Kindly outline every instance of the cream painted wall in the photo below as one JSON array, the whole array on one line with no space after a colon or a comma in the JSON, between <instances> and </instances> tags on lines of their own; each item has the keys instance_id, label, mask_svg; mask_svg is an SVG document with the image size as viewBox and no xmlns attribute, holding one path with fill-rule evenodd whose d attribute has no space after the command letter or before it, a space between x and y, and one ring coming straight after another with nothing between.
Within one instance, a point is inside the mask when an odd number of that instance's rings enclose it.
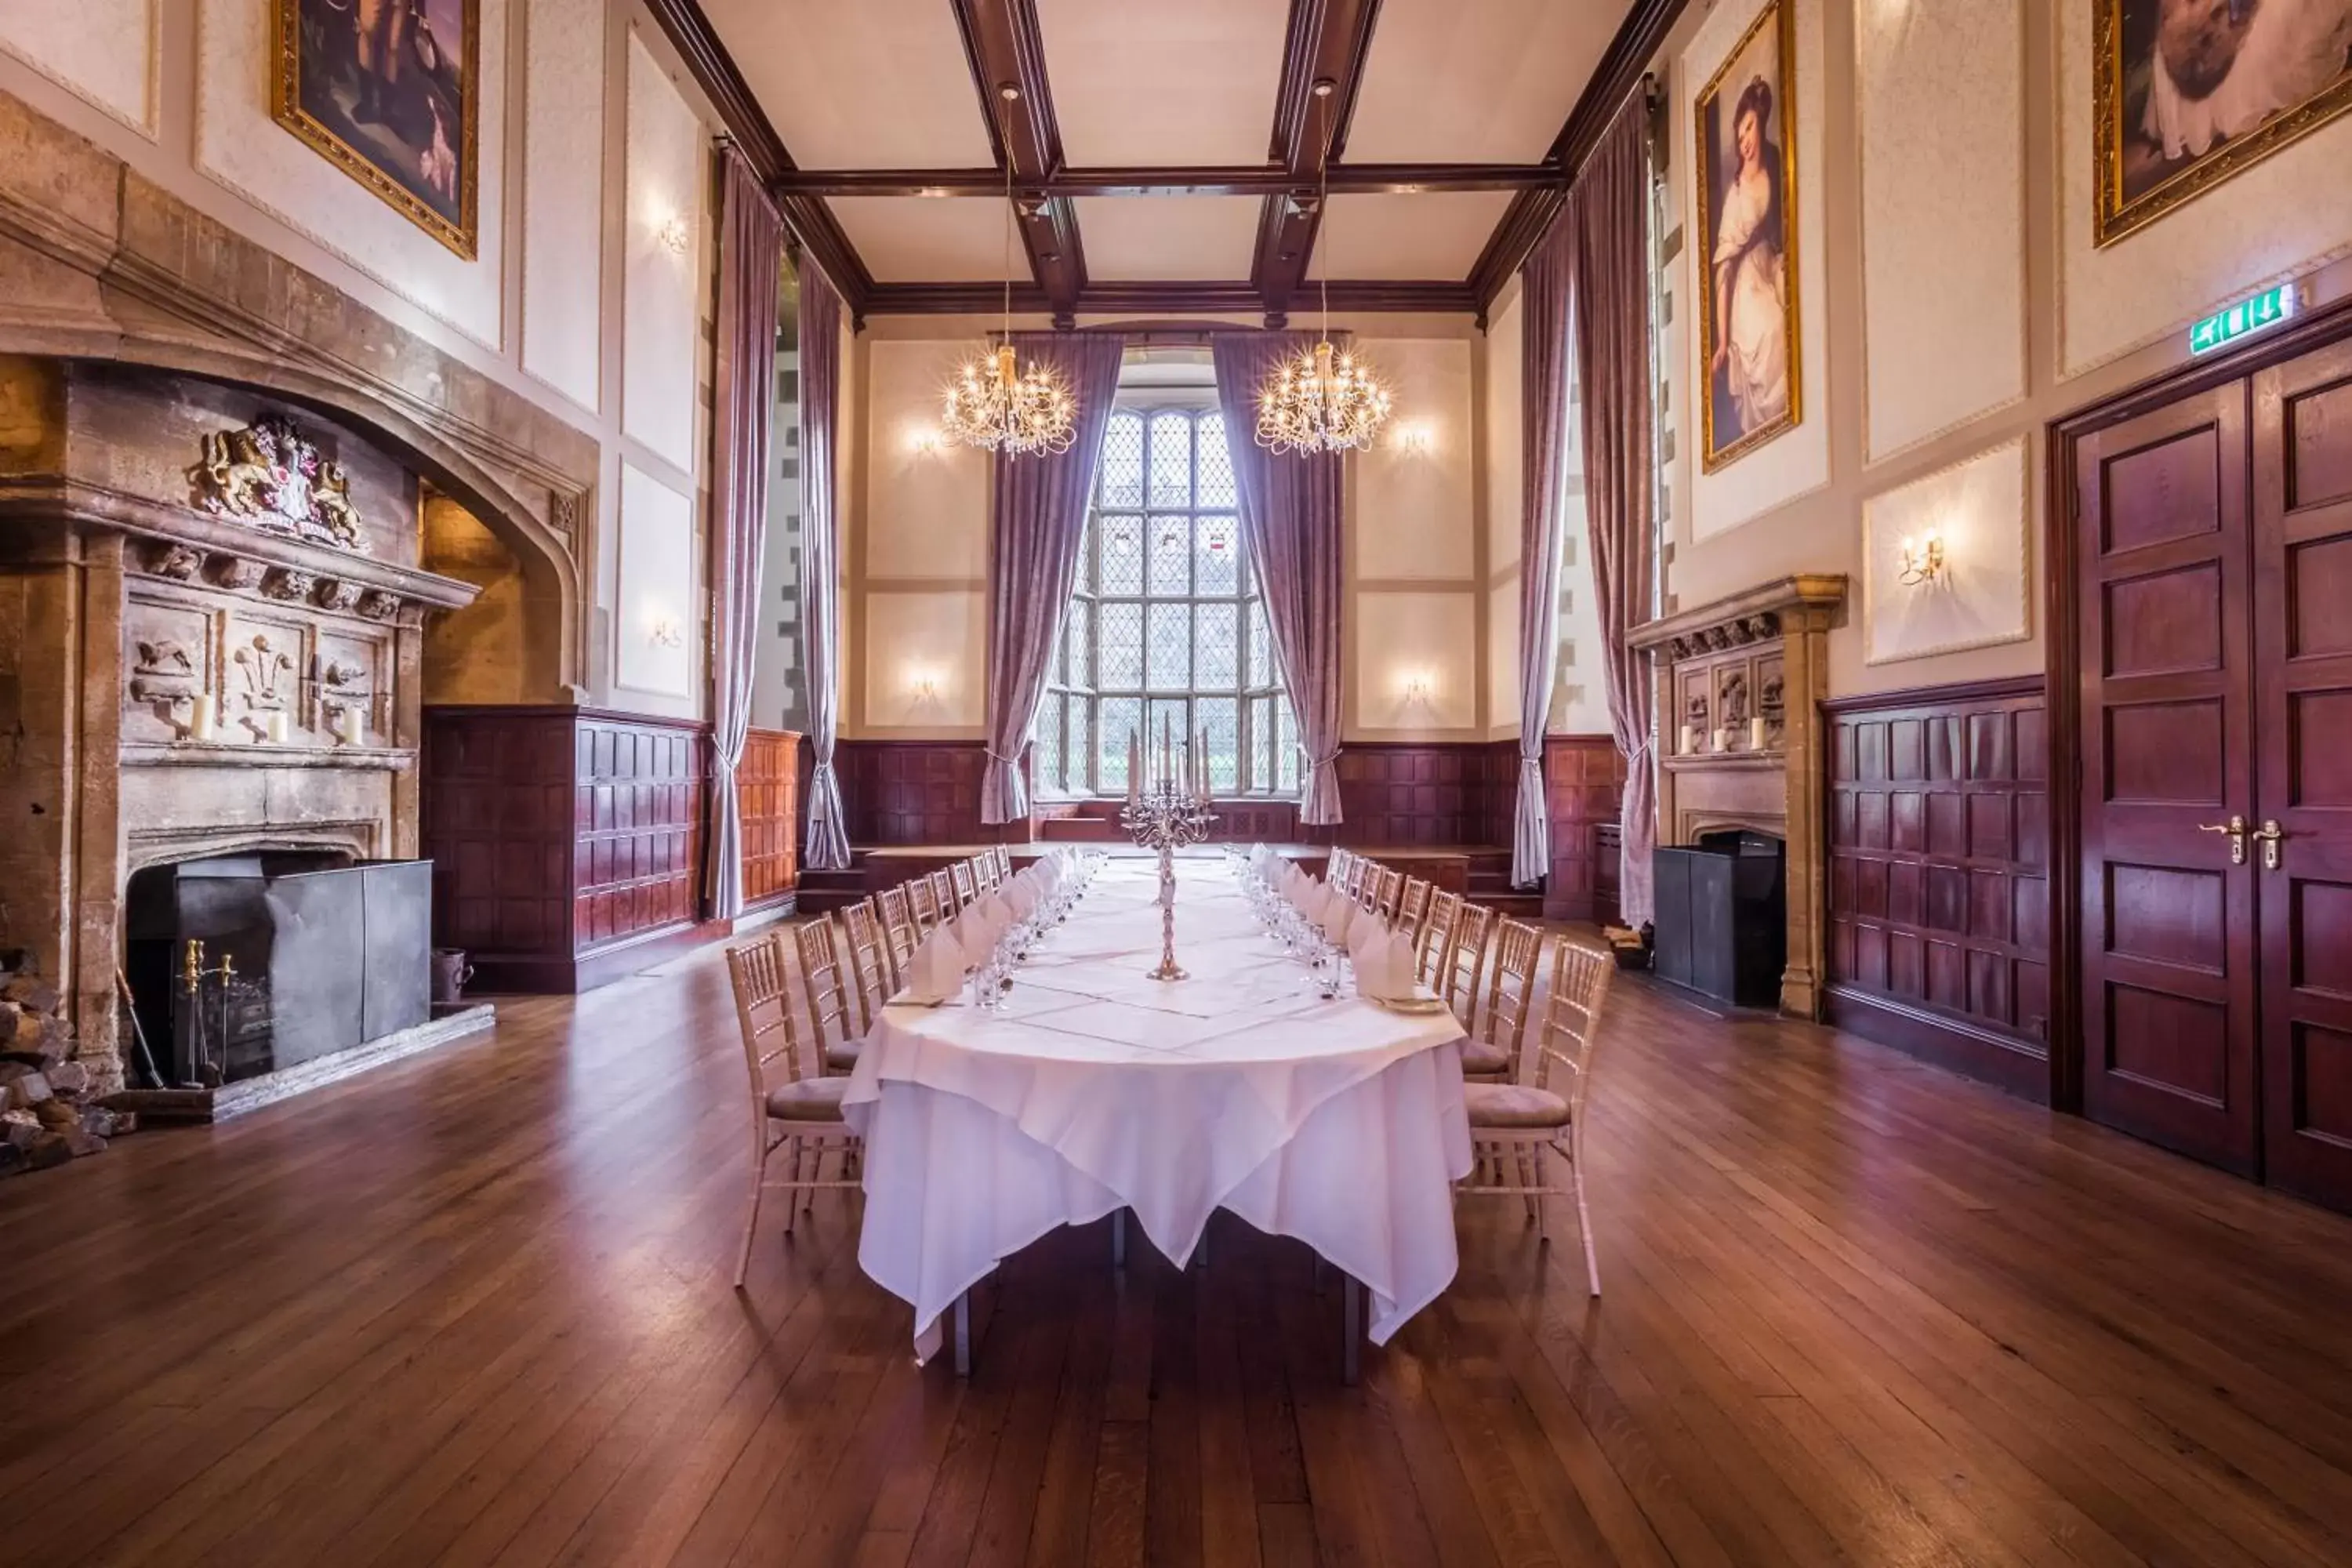
<instances>
[{"instance_id":1,"label":"cream painted wall","mask_svg":"<svg viewBox=\"0 0 2352 1568\"><path fill-rule=\"evenodd\" d=\"M1489 311L1488 329L1482 346L1481 431L1483 474L1480 524L1485 543L1483 577L1486 610L1484 726L1489 738L1514 737L1519 732L1521 688L1519 655L1521 514L1523 504L1523 316L1517 282L1512 281Z\"/></svg>"},{"instance_id":2,"label":"cream painted wall","mask_svg":"<svg viewBox=\"0 0 2352 1568\"><path fill-rule=\"evenodd\" d=\"M711 258L707 132L718 121L638 0L484 0L482 13L478 259L466 261L419 230L269 120L263 83L268 0L7 0L0 5L0 89L97 144L156 184L593 437L604 449L600 481L579 538L582 579L595 594L581 616L587 677L581 700L675 715L701 713L705 700L700 606L694 606L693 671L680 697L625 693L615 684L624 458L690 507L689 564L704 570L703 495ZM634 52L643 91L671 105L660 146L638 148L640 174L658 158L663 182L691 204L689 252L659 287L624 281L630 156L625 92ZM639 382L630 433L623 432L623 340L633 311L640 321L638 366L655 361L660 374Z\"/></svg>"},{"instance_id":3,"label":"cream painted wall","mask_svg":"<svg viewBox=\"0 0 2352 1568\"><path fill-rule=\"evenodd\" d=\"M697 425L694 392L699 277L709 264L703 193L709 178L704 132L682 90L671 80L642 30L631 30L627 58L622 393L623 431L684 471L694 468Z\"/></svg>"},{"instance_id":4,"label":"cream painted wall","mask_svg":"<svg viewBox=\"0 0 2352 1568\"><path fill-rule=\"evenodd\" d=\"M2340 120L2104 251L2090 246L2089 7L1997 0L1950 8L1916 0L1799 0L1801 149L1799 218L1804 258L1805 409L1800 428L1712 476L1699 476L1690 402L1699 385L1691 338L1697 244L1688 151L1694 92L1760 0L1725 0L1685 19L1655 63L1671 86L1675 136L1668 208L1672 321L1664 336L1675 449L1669 468L1669 607L1685 609L1795 571L1845 572L1854 577L1847 624L1831 635L1829 689L1843 694L2041 671L2048 423L2183 363L2187 323L2206 311L2282 277L2301 275L2313 305L2352 290L2352 119ZM1870 663L1862 602L1864 508L1897 491L1905 516L1973 509L1969 532L1996 552L2021 549L2028 565L2028 633L2022 640L1916 658L1885 658L1918 638L1881 637ZM2021 540L2006 485L1992 507L1979 458L2021 440L2026 462ZM2022 179L2002 182L1951 164L1981 157L1996 173L2013 142ZM1810 484L1792 484L1791 468L1818 473Z\"/></svg>"}]
</instances>

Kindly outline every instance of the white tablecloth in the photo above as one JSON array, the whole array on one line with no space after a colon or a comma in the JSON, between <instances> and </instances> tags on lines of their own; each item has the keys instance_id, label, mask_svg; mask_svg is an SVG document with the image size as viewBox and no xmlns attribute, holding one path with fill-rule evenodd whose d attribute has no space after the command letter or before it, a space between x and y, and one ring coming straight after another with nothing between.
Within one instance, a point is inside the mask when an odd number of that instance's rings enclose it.
<instances>
[{"instance_id":1,"label":"white tablecloth","mask_svg":"<svg viewBox=\"0 0 2352 1568\"><path fill-rule=\"evenodd\" d=\"M1003 1011L993 1017L968 1005L886 1006L868 1037L844 1101L849 1122L866 1139L861 1265L873 1279L914 1306L919 1355L938 1348L940 1315L1002 1258L1053 1229L1128 1206L1166 1257L1188 1258L1214 1208L1225 1207L1266 1232L1296 1236L1370 1290L1370 1337L1380 1342L1449 1284L1457 1266L1451 1188L1473 1163L1458 1047L1463 1033L1450 1015L1401 1013L1351 996L1321 1001L1307 971L1261 932L1233 878L1216 861L1180 861L1176 952L1192 977L1170 984L1147 978L1160 952L1155 867L1140 859L1109 861L1068 920L1032 953Z\"/></svg>"}]
</instances>

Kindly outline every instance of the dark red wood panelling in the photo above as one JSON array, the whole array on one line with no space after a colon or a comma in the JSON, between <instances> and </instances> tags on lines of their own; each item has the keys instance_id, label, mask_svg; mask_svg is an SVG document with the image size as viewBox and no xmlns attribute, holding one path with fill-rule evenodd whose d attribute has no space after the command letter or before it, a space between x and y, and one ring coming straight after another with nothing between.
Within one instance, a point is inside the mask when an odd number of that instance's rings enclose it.
<instances>
[{"instance_id":1,"label":"dark red wood panelling","mask_svg":"<svg viewBox=\"0 0 2352 1568\"><path fill-rule=\"evenodd\" d=\"M1884 694L1828 703L1830 1021L1994 1081L2038 1100L2048 1098L2048 911L2046 744L2042 682L2032 679Z\"/></svg>"},{"instance_id":2,"label":"dark red wood panelling","mask_svg":"<svg viewBox=\"0 0 2352 1568\"><path fill-rule=\"evenodd\" d=\"M743 893L747 911L782 901L797 885L800 832L798 757L802 737L795 732L753 729L748 733L743 758L737 771Z\"/></svg>"},{"instance_id":3,"label":"dark red wood panelling","mask_svg":"<svg viewBox=\"0 0 2352 1568\"><path fill-rule=\"evenodd\" d=\"M1028 838L1026 825L1015 825L1017 831L984 826L980 820L980 799L986 749L982 742L844 740L836 743L835 757L851 843L857 846L969 844Z\"/></svg>"},{"instance_id":4,"label":"dark red wood panelling","mask_svg":"<svg viewBox=\"0 0 2352 1568\"><path fill-rule=\"evenodd\" d=\"M1612 837L1608 851L1611 862L1604 872L1601 864L1600 828L1619 821L1625 777L1624 760L1612 735L1556 735L1546 738L1545 773L1550 858L1545 894L1547 918L1612 922L1616 919L1616 847ZM1511 842L1507 831L1500 842Z\"/></svg>"},{"instance_id":5,"label":"dark red wood panelling","mask_svg":"<svg viewBox=\"0 0 2352 1568\"><path fill-rule=\"evenodd\" d=\"M1465 743L1348 742L1338 760L1343 821L1335 834L1326 828L1303 830L1312 840L1359 846L1452 846L1508 844L1517 779L1516 742Z\"/></svg>"},{"instance_id":6,"label":"dark red wood panelling","mask_svg":"<svg viewBox=\"0 0 2352 1568\"><path fill-rule=\"evenodd\" d=\"M695 930L702 892L701 858L708 735L702 724L560 707L464 706L425 709L421 768L423 854L436 861L435 942L468 952L484 989L569 991L584 988L599 975L594 958L659 936Z\"/></svg>"}]
</instances>

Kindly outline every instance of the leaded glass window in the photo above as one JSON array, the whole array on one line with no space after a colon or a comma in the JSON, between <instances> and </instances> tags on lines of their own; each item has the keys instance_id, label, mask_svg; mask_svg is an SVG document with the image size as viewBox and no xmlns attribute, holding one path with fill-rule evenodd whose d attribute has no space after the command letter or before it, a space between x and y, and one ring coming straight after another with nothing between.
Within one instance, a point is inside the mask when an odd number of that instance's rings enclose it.
<instances>
[{"instance_id":1,"label":"leaded glass window","mask_svg":"<svg viewBox=\"0 0 2352 1568\"><path fill-rule=\"evenodd\" d=\"M1222 414L1215 409L1123 404L1112 413L1073 597L1038 719L1034 763L1041 788L1065 795L1118 795L1125 792L1129 734L1158 738L1163 722L1181 736L1206 729L1213 785L1221 793L1297 793L1301 778L1295 721L1280 682L1263 603L1244 554Z\"/></svg>"}]
</instances>

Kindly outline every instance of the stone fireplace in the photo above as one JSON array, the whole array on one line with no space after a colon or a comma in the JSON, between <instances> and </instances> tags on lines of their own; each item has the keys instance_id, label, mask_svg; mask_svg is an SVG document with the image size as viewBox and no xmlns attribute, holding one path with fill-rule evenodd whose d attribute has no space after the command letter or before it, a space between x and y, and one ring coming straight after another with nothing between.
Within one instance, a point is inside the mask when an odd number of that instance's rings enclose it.
<instances>
[{"instance_id":1,"label":"stone fireplace","mask_svg":"<svg viewBox=\"0 0 2352 1568\"><path fill-rule=\"evenodd\" d=\"M1694 846L1708 836L1741 829L1784 842L1787 937L1780 1010L1801 1017L1819 1017L1826 955L1826 867L1822 809L1824 764L1820 701L1826 693L1825 637L1843 613L1848 579L1842 575L1799 575L1760 586L1643 625L1629 637L1629 645L1652 656L1659 742L1658 824L1661 845Z\"/></svg>"},{"instance_id":2,"label":"stone fireplace","mask_svg":"<svg viewBox=\"0 0 2352 1568\"><path fill-rule=\"evenodd\" d=\"M120 995L127 898L133 875L152 867L265 852L320 851L345 861L408 858L418 851L420 658L425 616L467 605L477 589L419 567L420 479L352 425L246 387L100 361L0 357L0 944L27 948L67 996L82 1060L101 1088L130 1079Z\"/></svg>"}]
</instances>

